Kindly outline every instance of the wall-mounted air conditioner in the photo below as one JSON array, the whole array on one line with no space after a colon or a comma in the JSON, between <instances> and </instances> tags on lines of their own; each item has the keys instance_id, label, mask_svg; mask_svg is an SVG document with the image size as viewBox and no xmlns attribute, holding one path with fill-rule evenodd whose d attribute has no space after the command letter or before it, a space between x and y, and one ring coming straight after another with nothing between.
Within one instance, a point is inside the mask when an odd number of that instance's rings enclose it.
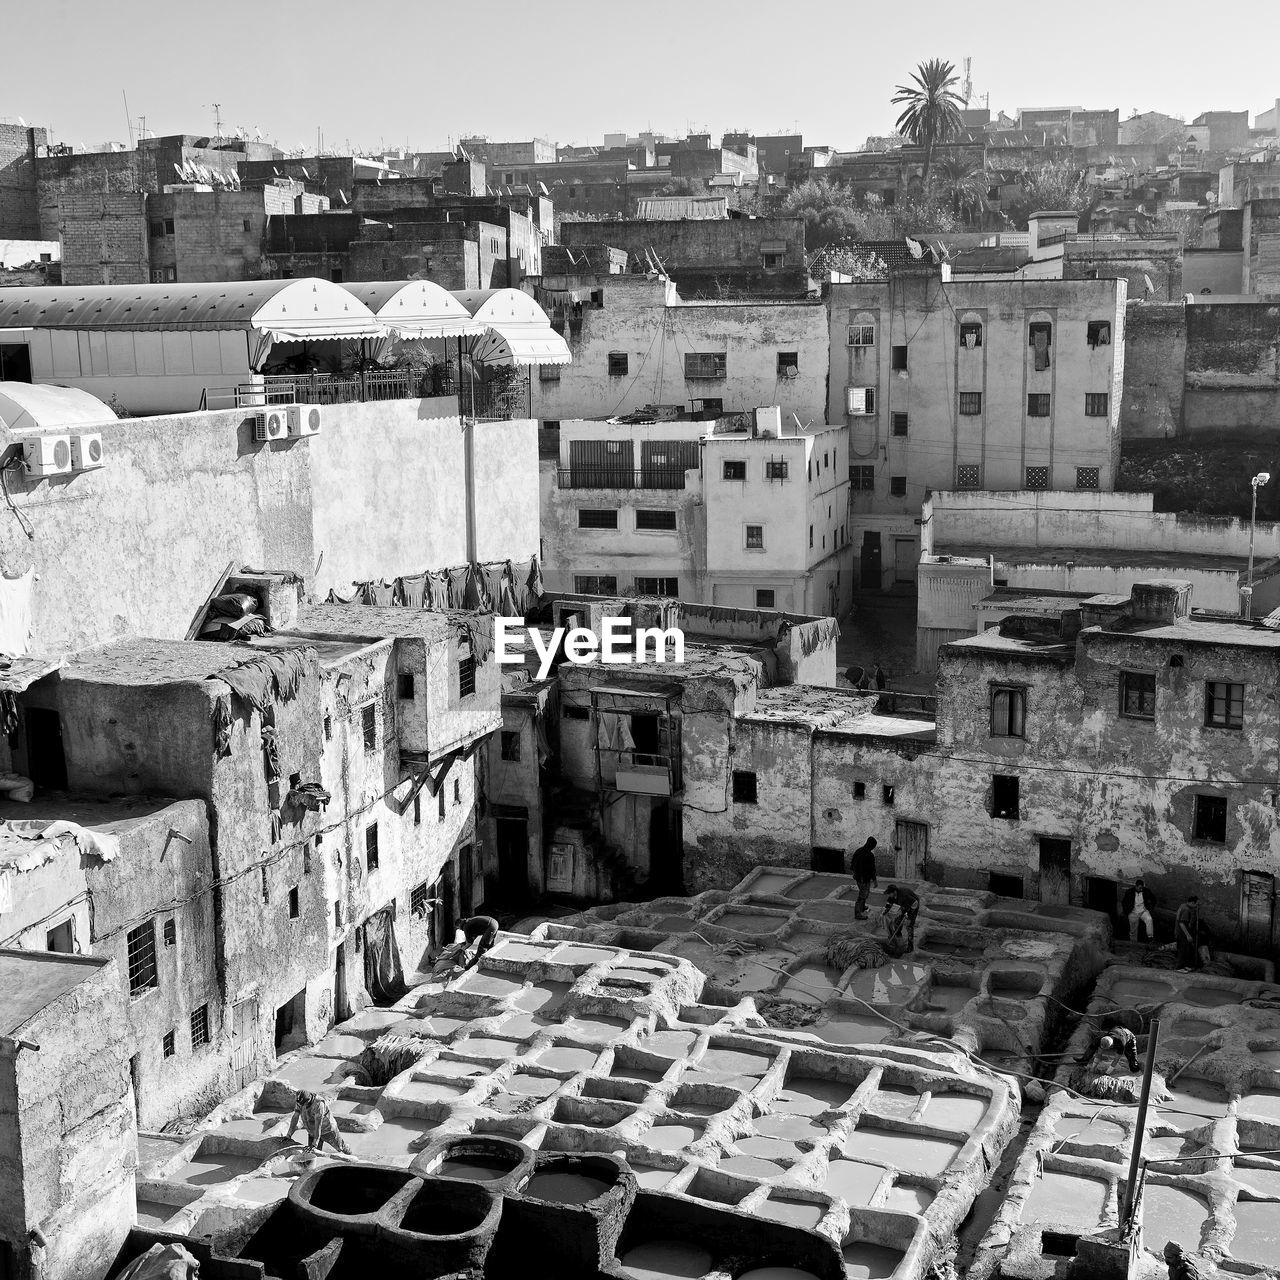
<instances>
[{"instance_id":1,"label":"wall-mounted air conditioner","mask_svg":"<svg viewBox=\"0 0 1280 1280\"><path fill-rule=\"evenodd\" d=\"M866 387L846 387L846 412L850 415L866 415L874 412L874 389Z\"/></svg>"},{"instance_id":2,"label":"wall-mounted air conditioner","mask_svg":"<svg viewBox=\"0 0 1280 1280\"><path fill-rule=\"evenodd\" d=\"M294 437L309 436L319 434L322 426L322 412L319 406L295 404L288 406L288 420L289 434Z\"/></svg>"},{"instance_id":3,"label":"wall-mounted air conditioner","mask_svg":"<svg viewBox=\"0 0 1280 1280\"><path fill-rule=\"evenodd\" d=\"M260 443L286 439L288 434L288 414L285 406L267 408L253 416L254 441Z\"/></svg>"},{"instance_id":4,"label":"wall-mounted air conditioner","mask_svg":"<svg viewBox=\"0 0 1280 1280\"><path fill-rule=\"evenodd\" d=\"M22 441L25 470L29 476L42 476L69 473L72 469L71 438L67 435L35 436Z\"/></svg>"},{"instance_id":5,"label":"wall-mounted air conditioner","mask_svg":"<svg viewBox=\"0 0 1280 1280\"><path fill-rule=\"evenodd\" d=\"M101 435L95 433L74 436L71 441L72 466L74 470L81 471L98 468L104 466L104 453Z\"/></svg>"}]
</instances>

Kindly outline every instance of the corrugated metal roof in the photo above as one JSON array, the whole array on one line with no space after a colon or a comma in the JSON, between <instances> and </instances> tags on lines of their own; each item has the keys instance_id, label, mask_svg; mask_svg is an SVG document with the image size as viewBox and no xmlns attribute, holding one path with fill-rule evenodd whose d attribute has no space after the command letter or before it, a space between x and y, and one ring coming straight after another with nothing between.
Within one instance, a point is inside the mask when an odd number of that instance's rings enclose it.
<instances>
[{"instance_id":1,"label":"corrugated metal roof","mask_svg":"<svg viewBox=\"0 0 1280 1280\"><path fill-rule=\"evenodd\" d=\"M728 197L708 197L672 196L668 197L646 197L637 201L637 217L642 220L726 219L728 215Z\"/></svg>"},{"instance_id":2,"label":"corrugated metal roof","mask_svg":"<svg viewBox=\"0 0 1280 1280\"><path fill-rule=\"evenodd\" d=\"M486 332L486 324L473 319L466 307L455 297L436 283L422 280L406 281L345 283L343 287L372 311L379 321L400 338L417 339L478 335Z\"/></svg>"}]
</instances>

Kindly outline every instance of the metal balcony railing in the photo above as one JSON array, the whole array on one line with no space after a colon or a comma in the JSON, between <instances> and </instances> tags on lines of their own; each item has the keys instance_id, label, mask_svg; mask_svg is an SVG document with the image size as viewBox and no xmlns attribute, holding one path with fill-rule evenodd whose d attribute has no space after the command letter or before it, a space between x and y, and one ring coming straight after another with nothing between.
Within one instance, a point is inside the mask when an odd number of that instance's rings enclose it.
<instances>
[{"instance_id":1,"label":"metal balcony railing","mask_svg":"<svg viewBox=\"0 0 1280 1280\"><path fill-rule=\"evenodd\" d=\"M654 490L683 490L686 486L686 473L683 469L650 467L633 470L613 468L573 467L565 468L558 468L558 482L561 489L631 489Z\"/></svg>"}]
</instances>

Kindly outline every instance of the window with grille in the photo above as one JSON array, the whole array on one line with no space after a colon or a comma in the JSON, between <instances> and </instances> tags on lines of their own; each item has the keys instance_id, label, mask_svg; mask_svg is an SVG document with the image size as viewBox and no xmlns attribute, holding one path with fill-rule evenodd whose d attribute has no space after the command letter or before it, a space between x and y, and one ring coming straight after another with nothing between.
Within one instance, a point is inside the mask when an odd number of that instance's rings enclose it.
<instances>
[{"instance_id":1,"label":"window with grille","mask_svg":"<svg viewBox=\"0 0 1280 1280\"><path fill-rule=\"evenodd\" d=\"M788 478L789 462L784 459L770 459L765 461L765 479L781 481Z\"/></svg>"},{"instance_id":2,"label":"window with grille","mask_svg":"<svg viewBox=\"0 0 1280 1280\"><path fill-rule=\"evenodd\" d=\"M288 896L288 913L290 918L298 918L300 914L300 901L299 890L297 886L294 886L289 889Z\"/></svg>"},{"instance_id":3,"label":"window with grille","mask_svg":"<svg viewBox=\"0 0 1280 1280\"><path fill-rule=\"evenodd\" d=\"M1206 699L1205 722L1206 726L1233 729L1242 729L1243 723L1244 684L1239 683L1217 682L1206 682Z\"/></svg>"},{"instance_id":4,"label":"window with grille","mask_svg":"<svg viewBox=\"0 0 1280 1280\"><path fill-rule=\"evenodd\" d=\"M778 377L795 376L798 372L798 352L789 352L779 351L776 358L776 371Z\"/></svg>"},{"instance_id":5,"label":"window with grille","mask_svg":"<svg viewBox=\"0 0 1280 1280\"><path fill-rule=\"evenodd\" d=\"M981 485L981 471L980 466L973 464L959 464L957 468L956 484L958 489L979 489Z\"/></svg>"},{"instance_id":6,"label":"window with grille","mask_svg":"<svg viewBox=\"0 0 1280 1280\"><path fill-rule=\"evenodd\" d=\"M1219 843L1226 843L1227 803L1224 797L1196 794L1194 806L1193 839Z\"/></svg>"},{"instance_id":7,"label":"window with grille","mask_svg":"<svg viewBox=\"0 0 1280 1280\"><path fill-rule=\"evenodd\" d=\"M270 893L268 869L265 865L260 868L260 887L261 899L264 904L269 904L270 898Z\"/></svg>"},{"instance_id":8,"label":"window with grille","mask_svg":"<svg viewBox=\"0 0 1280 1280\"><path fill-rule=\"evenodd\" d=\"M746 525L744 534L745 540L745 548L750 549L764 549L764 534L762 525Z\"/></svg>"},{"instance_id":9,"label":"window with grille","mask_svg":"<svg viewBox=\"0 0 1280 1280\"><path fill-rule=\"evenodd\" d=\"M162 1044L162 1056L167 1059L176 1055L176 1036L174 1030L170 1030L164 1033Z\"/></svg>"},{"instance_id":10,"label":"window with grille","mask_svg":"<svg viewBox=\"0 0 1280 1280\"><path fill-rule=\"evenodd\" d=\"M1155 676L1151 673L1125 671L1120 673L1120 715L1126 718L1146 720L1153 720L1155 716Z\"/></svg>"},{"instance_id":11,"label":"window with grille","mask_svg":"<svg viewBox=\"0 0 1280 1280\"><path fill-rule=\"evenodd\" d=\"M545 383L555 383L561 381L561 367L558 365L548 365L544 364L539 366L539 381Z\"/></svg>"},{"instance_id":12,"label":"window with grille","mask_svg":"<svg viewBox=\"0 0 1280 1280\"><path fill-rule=\"evenodd\" d=\"M371 871L379 867L379 839L377 823L371 823L365 830L365 852L367 869Z\"/></svg>"},{"instance_id":13,"label":"window with grille","mask_svg":"<svg viewBox=\"0 0 1280 1280\"><path fill-rule=\"evenodd\" d=\"M162 933L164 945L168 947L176 945L176 921L172 916L164 920L162 927Z\"/></svg>"},{"instance_id":14,"label":"window with grille","mask_svg":"<svg viewBox=\"0 0 1280 1280\"><path fill-rule=\"evenodd\" d=\"M618 529L618 509L593 509L579 508L578 513L578 528L583 529L614 530Z\"/></svg>"},{"instance_id":15,"label":"window with grille","mask_svg":"<svg viewBox=\"0 0 1280 1280\"><path fill-rule=\"evenodd\" d=\"M425 916L429 910L430 886L425 880L412 888L410 898L410 914L417 916Z\"/></svg>"},{"instance_id":16,"label":"window with grille","mask_svg":"<svg viewBox=\"0 0 1280 1280\"><path fill-rule=\"evenodd\" d=\"M891 420L891 431L893 436L898 437L906 437L908 434L908 414L904 412L895 411L890 414Z\"/></svg>"},{"instance_id":17,"label":"window with grille","mask_svg":"<svg viewBox=\"0 0 1280 1280\"><path fill-rule=\"evenodd\" d=\"M608 376L613 377L622 377L627 376L629 369L629 357L627 352L610 352L608 356Z\"/></svg>"},{"instance_id":18,"label":"window with grille","mask_svg":"<svg viewBox=\"0 0 1280 1280\"><path fill-rule=\"evenodd\" d=\"M690 380L724 380L726 376L726 364L727 358L725 353L698 353L690 352L685 354L685 379Z\"/></svg>"},{"instance_id":19,"label":"window with grille","mask_svg":"<svg viewBox=\"0 0 1280 1280\"><path fill-rule=\"evenodd\" d=\"M471 655L459 657L458 666L458 678L459 698L465 698L471 696L475 693L476 665L475 660Z\"/></svg>"},{"instance_id":20,"label":"window with grille","mask_svg":"<svg viewBox=\"0 0 1280 1280\"><path fill-rule=\"evenodd\" d=\"M1099 485L1099 467L1076 467L1076 484L1078 489L1097 489Z\"/></svg>"},{"instance_id":21,"label":"window with grille","mask_svg":"<svg viewBox=\"0 0 1280 1280\"><path fill-rule=\"evenodd\" d=\"M636 530L641 531L675 531L677 527L676 511L660 510L636 510Z\"/></svg>"},{"instance_id":22,"label":"window with grille","mask_svg":"<svg viewBox=\"0 0 1280 1280\"><path fill-rule=\"evenodd\" d=\"M907 490L907 480L905 476L892 476L890 480L889 492L891 496L905 497Z\"/></svg>"},{"instance_id":23,"label":"window with grille","mask_svg":"<svg viewBox=\"0 0 1280 1280\"><path fill-rule=\"evenodd\" d=\"M775 600L776 598L774 589L757 589L755 593L755 600L757 609L771 609L775 608Z\"/></svg>"},{"instance_id":24,"label":"window with grille","mask_svg":"<svg viewBox=\"0 0 1280 1280\"><path fill-rule=\"evenodd\" d=\"M362 707L361 714L363 745L366 750L374 750L377 745L377 735L376 704L371 702Z\"/></svg>"},{"instance_id":25,"label":"window with grille","mask_svg":"<svg viewBox=\"0 0 1280 1280\"><path fill-rule=\"evenodd\" d=\"M1049 393L1029 393L1027 399L1027 417L1049 417L1051 410L1051 397Z\"/></svg>"},{"instance_id":26,"label":"window with grille","mask_svg":"<svg viewBox=\"0 0 1280 1280\"><path fill-rule=\"evenodd\" d=\"M853 416L871 415L875 413L875 388L859 386L846 386L846 412Z\"/></svg>"},{"instance_id":27,"label":"window with grille","mask_svg":"<svg viewBox=\"0 0 1280 1280\"><path fill-rule=\"evenodd\" d=\"M747 477L747 467L745 461L727 460L723 462L722 475L723 479L727 481L745 481Z\"/></svg>"},{"instance_id":28,"label":"window with grille","mask_svg":"<svg viewBox=\"0 0 1280 1280\"><path fill-rule=\"evenodd\" d=\"M206 1045L210 1043L210 1026L208 1005L204 1004L190 1014L191 1041L193 1049Z\"/></svg>"},{"instance_id":29,"label":"window with grille","mask_svg":"<svg viewBox=\"0 0 1280 1280\"><path fill-rule=\"evenodd\" d=\"M574 575L575 594L584 595L612 596L617 594L617 579L615 575Z\"/></svg>"},{"instance_id":30,"label":"window with grille","mask_svg":"<svg viewBox=\"0 0 1280 1280\"><path fill-rule=\"evenodd\" d=\"M1029 325L1028 338L1028 344L1033 352L1034 368L1039 371L1047 370L1050 366L1050 350L1052 342L1052 325L1047 322L1036 322Z\"/></svg>"},{"instance_id":31,"label":"window with grille","mask_svg":"<svg viewBox=\"0 0 1280 1280\"><path fill-rule=\"evenodd\" d=\"M959 413L964 416L976 416L982 414L982 392L959 392Z\"/></svg>"},{"instance_id":32,"label":"window with grille","mask_svg":"<svg viewBox=\"0 0 1280 1280\"><path fill-rule=\"evenodd\" d=\"M635 590L637 594L678 598L678 577L658 577L644 576L635 578Z\"/></svg>"},{"instance_id":33,"label":"window with grille","mask_svg":"<svg viewBox=\"0 0 1280 1280\"><path fill-rule=\"evenodd\" d=\"M960 324L959 335L961 347L967 349L976 349L982 347L982 324L978 322L966 322Z\"/></svg>"},{"instance_id":34,"label":"window with grille","mask_svg":"<svg viewBox=\"0 0 1280 1280\"><path fill-rule=\"evenodd\" d=\"M733 770L732 784L733 798L735 803L757 803L757 774L753 771Z\"/></svg>"},{"instance_id":35,"label":"window with grille","mask_svg":"<svg viewBox=\"0 0 1280 1280\"><path fill-rule=\"evenodd\" d=\"M1091 417L1107 417L1109 412L1109 393L1085 393L1085 415Z\"/></svg>"},{"instance_id":36,"label":"window with grille","mask_svg":"<svg viewBox=\"0 0 1280 1280\"><path fill-rule=\"evenodd\" d=\"M1031 466L1026 468L1025 477L1025 487L1030 490L1042 490L1048 488L1049 480L1049 468L1041 466Z\"/></svg>"},{"instance_id":37,"label":"window with grille","mask_svg":"<svg viewBox=\"0 0 1280 1280\"><path fill-rule=\"evenodd\" d=\"M991 736L1021 738L1025 737L1026 690L1021 686L992 686L990 693L990 714Z\"/></svg>"},{"instance_id":38,"label":"window with grille","mask_svg":"<svg viewBox=\"0 0 1280 1280\"><path fill-rule=\"evenodd\" d=\"M521 759L520 740L520 734L516 731L501 731L500 750L501 759L505 761L517 762Z\"/></svg>"},{"instance_id":39,"label":"window with grille","mask_svg":"<svg viewBox=\"0 0 1280 1280\"><path fill-rule=\"evenodd\" d=\"M875 324L849 324L847 334L847 345L851 347L862 346L874 346L876 339Z\"/></svg>"},{"instance_id":40,"label":"window with grille","mask_svg":"<svg viewBox=\"0 0 1280 1280\"><path fill-rule=\"evenodd\" d=\"M855 465L850 467L850 485L855 490L874 491L874 481L875 467L870 465Z\"/></svg>"},{"instance_id":41,"label":"window with grille","mask_svg":"<svg viewBox=\"0 0 1280 1280\"><path fill-rule=\"evenodd\" d=\"M154 922L150 920L127 933L127 958L130 992L131 996L140 995L150 988L158 987Z\"/></svg>"}]
</instances>

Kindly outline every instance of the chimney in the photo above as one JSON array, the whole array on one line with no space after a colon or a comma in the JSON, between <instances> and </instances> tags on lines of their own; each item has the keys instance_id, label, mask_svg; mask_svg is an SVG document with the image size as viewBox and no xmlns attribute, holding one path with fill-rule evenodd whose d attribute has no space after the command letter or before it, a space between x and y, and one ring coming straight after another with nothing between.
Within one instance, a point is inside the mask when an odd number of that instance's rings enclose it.
<instances>
[{"instance_id":1,"label":"chimney","mask_svg":"<svg viewBox=\"0 0 1280 1280\"><path fill-rule=\"evenodd\" d=\"M1189 616L1192 590L1191 583L1179 580L1156 580L1143 583L1136 583L1132 586L1129 615L1136 620L1157 623L1170 623Z\"/></svg>"}]
</instances>

